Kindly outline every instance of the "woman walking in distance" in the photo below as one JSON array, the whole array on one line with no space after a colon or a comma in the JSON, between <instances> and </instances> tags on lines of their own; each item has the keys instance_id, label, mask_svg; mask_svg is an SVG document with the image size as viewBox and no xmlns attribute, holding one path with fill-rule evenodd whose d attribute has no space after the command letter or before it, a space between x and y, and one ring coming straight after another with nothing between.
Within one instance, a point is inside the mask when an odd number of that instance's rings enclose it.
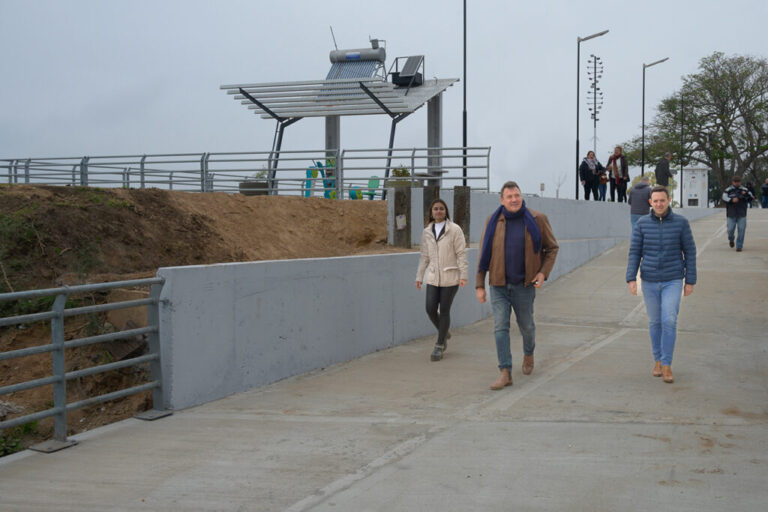
<instances>
[{"instance_id":1,"label":"woman walking in distance","mask_svg":"<svg viewBox=\"0 0 768 512\"><path fill-rule=\"evenodd\" d=\"M597 160L593 151L588 151L587 155L583 160L579 169L581 183L584 188L584 199L589 200L590 196L590 192L592 192L593 200L599 200L598 195L599 175L605 170L601 163Z\"/></svg>"},{"instance_id":2,"label":"woman walking in distance","mask_svg":"<svg viewBox=\"0 0 768 512\"><path fill-rule=\"evenodd\" d=\"M431 356L432 361L440 361L446 348L449 335L451 305L459 286L465 286L467 279L466 243L463 232L459 226L451 221L446 203L441 199L437 198L430 204L429 217L421 238L421 256L418 267L415 285L420 291L422 283L426 283L426 313L438 331L438 338Z\"/></svg>"},{"instance_id":3,"label":"woman walking in distance","mask_svg":"<svg viewBox=\"0 0 768 512\"><path fill-rule=\"evenodd\" d=\"M610 191L611 201L627 202L626 192L629 179L628 165L626 157L623 153L623 148L620 146L616 146L613 154L611 154L607 162L606 166L610 174ZM616 192L619 196L615 199Z\"/></svg>"}]
</instances>

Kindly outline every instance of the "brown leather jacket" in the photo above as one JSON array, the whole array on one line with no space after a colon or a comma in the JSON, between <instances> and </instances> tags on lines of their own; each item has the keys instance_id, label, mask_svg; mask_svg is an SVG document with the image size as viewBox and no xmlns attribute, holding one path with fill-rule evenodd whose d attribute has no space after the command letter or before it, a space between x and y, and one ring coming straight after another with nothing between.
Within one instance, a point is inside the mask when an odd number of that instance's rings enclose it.
<instances>
[{"instance_id":1,"label":"brown leather jacket","mask_svg":"<svg viewBox=\"0 0 768 512\"><path fill-rule=\"evenodd\" d=\"M559 248L546 215L529 208L529 212L533 215L541 233L541 249L538 254L534 252L532 237L526 229L525 233L525 286L531 285L537 273L541 272L547 280L554 265ZM489 284L493 286L506 286L506 269L504 255L506 220L504 215L500 215L492 241L492 247L491 258L488 272L489 276ZM478 271L476 277L476 288L484 288L486 272ZM480 244L485 238L485 233L490 216L486 219ZM479 252L482 254L482 245Z\"/></svg>"}]
</instances>

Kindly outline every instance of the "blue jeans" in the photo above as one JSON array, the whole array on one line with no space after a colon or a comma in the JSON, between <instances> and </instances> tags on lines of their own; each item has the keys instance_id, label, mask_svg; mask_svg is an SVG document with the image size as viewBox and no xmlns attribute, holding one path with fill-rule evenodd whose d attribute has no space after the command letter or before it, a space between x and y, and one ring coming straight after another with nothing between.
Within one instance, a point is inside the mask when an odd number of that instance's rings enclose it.
<instances>
[{"instance_id":1,"label":"blue jeans","mask_svg":"<svg viewBox=\"0 0 768 512\"><path fill-rule=\"evenodd\" d=\"M511 309L515 312L518 327L523 339L524 355L533 355L535 344L534 304L535 290L534 286L514 285L508 284L504 286L490 286L490 295L494 318L494 332L499 369L512 369L512 360L510 348L510 321Z\"/></svg>"},{"instance_id":2,"label":"blue jeans","mask_svg":"<svg viewBox=\"0 0 768 512\"><path fill-rule=\"evenodd\" d=\"M634 228L634 226L639 219L646 215L640 214L631 214L631 215L630 219L632 228Z\"/></svg>"},{"instance_id":3,"label":"blue jeans","mask_svg":"<svg viewBox=\"0 0 768 512\"><path fill-rule=\"evenodd\" d=\"M676 337L676 327L683 286L683 279L670 281L654 282L642 281L642 291L648 317L650 336L654 361L661 361L662 365L671 365Z\"/></svg>"},{"instance_id":4,"label":"blue jeans","mask_svg":"<svg viewBox=\"0 0 768 512\"><path fill-rule=\"evenodd\" d=\"M742 217L735 218L731 217L727 217L727 232L729 241L734 241L734 231L738 226L738 234L736 240L736 248L742 248L744 240L746 225L746 216Z\"/></svg>"},{"instance_id":5,"label":"blue jeans","mask_svg":"<svg viewBox=\"0 0 768 512\"><path fill-rule=\"evenodd\" d=\"M598 184L599 198L600 201L605 201L606 199L606 191L607 185L605 184Z\"/></svg>"},{"instance_id":6,"label":"blue jeans","mask_svg":"<svg viewBox=\"0 0 768 512\"><path fill-rule=\"evenodd\" d=\"M768 208L768 194L766 194L764 193L761 198L762 208Z\"/></svg>"}]
</instances>

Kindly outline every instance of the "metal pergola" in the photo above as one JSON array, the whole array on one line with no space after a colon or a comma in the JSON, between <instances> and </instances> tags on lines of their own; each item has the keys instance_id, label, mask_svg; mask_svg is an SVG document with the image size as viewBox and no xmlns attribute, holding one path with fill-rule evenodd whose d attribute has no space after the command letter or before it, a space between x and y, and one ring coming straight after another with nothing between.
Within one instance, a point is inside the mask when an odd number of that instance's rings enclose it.
<instances>
[{"instance_id":1,"label":"metal pergola","mask_svg":"<svg viewBox=\"0 0 768 512\"><path fill-rule=\"evenodd\" d=\"M277 122L270 163L270 178L274 180L285 128L305 117L326 117L326 149L335 150L340 147L339 120L341 116L387 114L391 119L388 159L386 173L388 178L396 127L397 123L427 103L428 107L428 146L438 148L442 145L442 115L441 94L459 79L440 79L424 80L421 85L404 87L395 85L379 77L352 78L285 82L233 84L219 87L263 119L273 119Z\"/></svg>"}]
</instances>

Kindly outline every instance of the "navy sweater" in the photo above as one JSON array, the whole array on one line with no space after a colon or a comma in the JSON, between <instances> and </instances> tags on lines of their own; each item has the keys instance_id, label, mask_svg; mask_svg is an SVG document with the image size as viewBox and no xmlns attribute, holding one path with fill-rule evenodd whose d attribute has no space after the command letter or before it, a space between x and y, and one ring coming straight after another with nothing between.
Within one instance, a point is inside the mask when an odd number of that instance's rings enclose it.
<instances>
[{"instance_id":1,"label":"navy sweater","mask_svg":"<svg viewBox=\"0 0 768 512\"><path fill-rule=\"evenodd\" d=\"M696 248L688 220L680 215L673 213L671 207L661 219L653 211L638 220L632 231L626 277L626 282L635 281L639 266L642 279L651 282L658 282L685 279L685 284L695 284L697 279L696 268Z\"/></svg>"}]
</instances>

